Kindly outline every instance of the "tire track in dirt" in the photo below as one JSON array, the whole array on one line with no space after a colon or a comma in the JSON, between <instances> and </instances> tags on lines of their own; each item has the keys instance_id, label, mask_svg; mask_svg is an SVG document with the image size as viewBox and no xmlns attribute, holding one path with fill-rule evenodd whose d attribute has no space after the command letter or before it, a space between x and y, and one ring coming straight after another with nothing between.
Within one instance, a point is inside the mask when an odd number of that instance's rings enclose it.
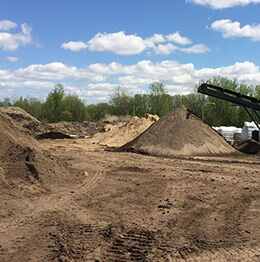
<instances>
[{"instance_id":1,"label":"tire track in dirt","mask_svg":"<svg viewBox=\"0 0 260 262\"><path fill-rule=\"evenodd\" d=\"M60 188L60 192L52 194L44 195L38 198L25 198L21 201L20 212L14 216L14 219L8 221L8 224L1 220L0 229L1 238L0 249L0 261L20 261L15 259L17 253L21 252L29 248L30 243L34 243L42 239L41 242L44 243L45 239L40 235L36 238L37 232L49 230L56 230L57 225L62 224L65 218L72 223L80 224L84 225L89 223L92 219L92 215L79 205L76 200L76 197L91 191L97 186L100 181L105 177L106 173L102 167L98 165L95 166L96 171L87 172L84 180L72 188ZM85 236L89 239L90 243L94 238L93 233L86 229L85 232ZM10 260L7 258L14 254L14 257ZM28 253L33 254L33 250L28 251ZM1 247L9 247L7 250ZM43 224L45 228L41 228Z\"/></svg>"}]
</instances>

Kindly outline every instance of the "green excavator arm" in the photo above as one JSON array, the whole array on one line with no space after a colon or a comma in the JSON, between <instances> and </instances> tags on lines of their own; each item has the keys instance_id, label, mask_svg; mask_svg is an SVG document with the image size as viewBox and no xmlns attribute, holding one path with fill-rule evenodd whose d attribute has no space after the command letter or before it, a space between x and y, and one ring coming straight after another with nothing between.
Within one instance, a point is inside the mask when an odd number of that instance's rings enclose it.
<instances>
[{"instance_id":1,"label":"green excavator arm","mask_svg":"<svg viewBox=\"0 0 260 262\"><path fill-rule=\"evenodd\" d=\"M260 100L256 98L245 95L217 86L208 83L204 83L199 86L198 91L200 93L214 97L231 102L244 107L247 112L255 123L259 130L260 130L259 126L257 122L249 111L248 109L252 109L253 113L254 112L258 119L259 122L260 120L260 116L257 111L260 111Z\"/></svg>"}]
</instances>

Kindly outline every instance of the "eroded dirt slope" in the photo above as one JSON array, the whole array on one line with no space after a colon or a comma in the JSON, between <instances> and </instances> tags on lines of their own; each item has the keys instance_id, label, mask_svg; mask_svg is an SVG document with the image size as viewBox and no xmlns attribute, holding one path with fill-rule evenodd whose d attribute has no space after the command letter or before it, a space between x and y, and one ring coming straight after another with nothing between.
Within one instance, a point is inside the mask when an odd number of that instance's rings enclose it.
<instances>
[{"instance_id":1,"label":"eroded dirt slope","mask_svg":"<svg viewBox=\"0 0 260 262\"><path fill-rule=\"evenodd\" d=\"M0 196L3 197L7 195L31 196L35 194L37 195L50 192L56 189L55 182L59 185L63 184L70 183L74 180L77 173L69 169L68 165L64 161L60 161L41 149L37 141L33 138L10 117L4 113L0 112L0 174Z\"/></svg>"}]
</instances>

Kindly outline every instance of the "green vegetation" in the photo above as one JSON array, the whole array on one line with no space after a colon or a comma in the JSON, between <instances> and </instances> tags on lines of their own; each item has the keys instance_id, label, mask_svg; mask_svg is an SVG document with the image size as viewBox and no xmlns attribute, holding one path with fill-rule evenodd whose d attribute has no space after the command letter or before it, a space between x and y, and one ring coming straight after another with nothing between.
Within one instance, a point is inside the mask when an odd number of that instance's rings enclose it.
<instances>
[{"instance_id":1,"label":"green vegetation","mask_svg":"<svg viewBox=\"0 0 260 262\"><path fill-rule=\"evenodd\" d=\"M33 116L42 121L48 122L71 121L75 121L82 122L86 120L91 121L97 121L101 120L107 115L128 115L132 116L134 115L141 116L146 113L156 114L162 116L177 107L183 104L197 115L202 117L202 109L204 109L204 118L207 123L211 125L218 126L225 125L243 126L244 121L251 121L247 114L243 108L213 97L208 97L197 93L197 88L199 84L194 87L194 93L186 95L176 95L172 96L166 92L164 85L156 81L150 85L148 94L137 94L133 96L128 95L126 90L118 86L115 90L108 103L102 103L87 105L76 95L65 95L64 88L61 84L56 85L47 97L45 103L35 98L25 98L21 97L14 102L7 98L0 102L0 106L16 106L23 109ZM207 82L235 91L258 98L260 98L260 85L254 86L250 86L243 82L239 82L235 79L231 80L223 77L215 77Z\"/></svg>"}]
</instances>

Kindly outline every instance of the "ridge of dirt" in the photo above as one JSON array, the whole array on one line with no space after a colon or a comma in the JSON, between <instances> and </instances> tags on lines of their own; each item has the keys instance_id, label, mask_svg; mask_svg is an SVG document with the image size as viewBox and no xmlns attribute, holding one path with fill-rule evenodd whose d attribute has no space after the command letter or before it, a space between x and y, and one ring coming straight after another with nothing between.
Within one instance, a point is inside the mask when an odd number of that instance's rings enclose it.
<instances>
[{"instance_id":1,"label":"ridge of dirt","mask_svg":"<svg viewBox=\"0 0 260 262\"><path fill-rule=\"evenodd\" d=\"M224 138L197 116L190 111L185 106L181 106L163 117L134 140L121 147L118 151L130 151L153 155L164 156L196 156L211 155L240 154L233 147L226 142Z\"/></svg>"},{"instance_id":2,"label":"ridge of dirt","mask_svg":"<svg viewBox=\"0 0 260 262\"><path fill-rule=\"evenodd\" d=\"M95 134L104 130L104 124L102 123L97 123L86 121L82 123L76 122L70 122L63 121L56 123L52 123L48 125L49 130L51 131L60 132L69 135L80 135L91 136Z\"/></svg>"},{"instance_id":3,"label":"ridge of dirt","mask_svg":"<svg viewBox=\"0 0 260 262\"><path fill-rule=\"evenodd\" d=\"M47 192L52 188L55 183L59 183L64 179L72 179L76 174L70 171L67 165L63 162L54 157L51 156L42 150L37 141L33 138L10 117L4 113L0 111L0 161L1 165L0 174L0 180L1 194L7 192L12 191L19 194L30 195Z\"/></svg>"},{"instance_id":4,"label":"ridge of dirt","mask_svg":"<svg viewBox=\"0 0 260 262\"><path fill-rule=\"evenodd\" d=\"M142 133L157 121L160 119L157 115L145 114L145 115L139 118L140 117L135 116L125 123L119 123L115 125L107 125L105 128L106 132L97 134L93 137L98 145L112 147L119 147L134 139Z\"/></svg>"},{"instance_id":5,"label":"ridge of dirt","mask_svg":"<svg viewBox=\"0 0 260 262\"><path fill-rule=\"evenodd\" d=\"M62 133L66 135L91 136L99 132L104 131L104 123L97 123L86 121L82 123L78 122L71 122L63 121L56 123L45 123L41 122L37 119L22 109L18 107L0 107L0 111L5 113L9 116L22 127L26 128L29 133L34 136L49 132L58 132Z\"/></svg>"},{"instance_id":6,"label":"ridge of dirt","mask_svg":"<svg viewBox=\"0 0 260 262\"><path fill-rule=\"evenodd\" d=\"M19 107L0 107L0 111L4 112L5 113L15 120L17 122L29 123L31 122L40 123L40 121L28 113L24 110Z\"/></svg>"}]
</instances>

